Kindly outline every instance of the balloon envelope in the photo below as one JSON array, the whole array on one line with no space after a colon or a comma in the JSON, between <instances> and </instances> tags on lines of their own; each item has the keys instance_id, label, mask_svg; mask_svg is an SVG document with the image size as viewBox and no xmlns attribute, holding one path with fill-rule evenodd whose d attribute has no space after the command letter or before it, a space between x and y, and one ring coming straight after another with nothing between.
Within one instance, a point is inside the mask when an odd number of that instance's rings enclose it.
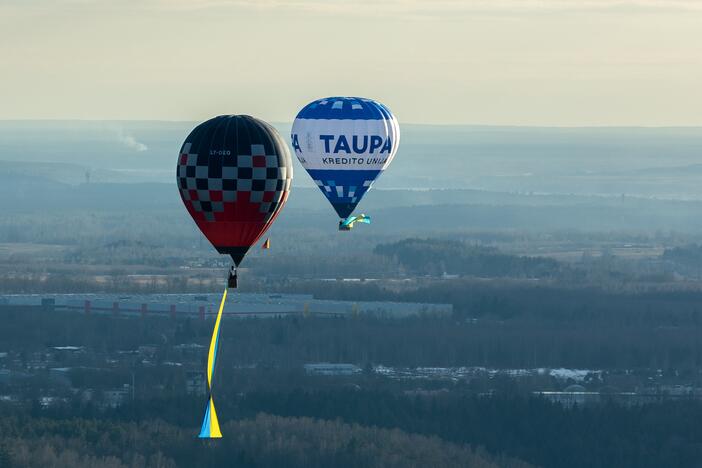
<instances>
[{"instance_id":1,"label":"balloon envelope","mask_svg":"<svg viewBox=\"0 0 702 468\"><path fill-rule=\"evenodd\" d=\"M219 253L231 255L236 265L240 263L247 251L268 229L286 202L289 192L293 173L291 156L287 145L277 131L264 121L245 115L227 115L213 118L197 126L186 139L180 151L177 167L177 181L183 203L198 227Z\"/></svg>"},{"instance_id":2,"label":"balloon envelope","mask_svg":"<svg viewBox=\"0 0 702 468\"><path fill-rule=\"evenodd\" d=\"M352 212L375 180L389 165L397 152L400 136L398 121L387 107L374 100L356 97L330 97L314 101L303 108L298 114L293 124L291 135L293 149L298 159L327 198L341 218L347 218Z\"/></svg>"}]
</instances>

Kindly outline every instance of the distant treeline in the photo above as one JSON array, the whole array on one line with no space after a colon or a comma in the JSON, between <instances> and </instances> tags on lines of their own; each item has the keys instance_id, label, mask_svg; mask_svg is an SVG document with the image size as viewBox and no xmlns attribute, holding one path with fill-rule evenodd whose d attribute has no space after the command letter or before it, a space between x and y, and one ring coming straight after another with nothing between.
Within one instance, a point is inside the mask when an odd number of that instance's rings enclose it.
<instances>
[{"instance_id":1,"label":"distant treeline","mask_svg":"<svg viewBox=\"0 0 702 468\"><path fill-rule=\"evenodd\" d=\"M674 263L675 269L687 275L695 277L700 277L702 274L702 244L688 244L686 245L665 249L661 259Z\"/></svg>"},{"instance_id":2,"label":"distant treeline","mask_svg":"<svg viewBox=\"0 0 702 468\"><path fill-rule=\"evenodd\" d=\"M527 257L504 254L494 247L488 247L477 245L470 245L463 242L454 240L420 239L415 238L387 244L380 244L375 247L374 253L382 256L391 258L396 261L412 274L439 275L444 273L485 277L506 277L537 278L554 277L563 269L562 265L553 259L538 257Z\"/></svg>"},{"instance_id":3,"label":"distant treeline","mask_svg":"<svg viewBox=\"0 0 702 468\"><path fill-rule=\"evenodd\" d=\"M449 239L425 239L411 238L391 243L368 244L366 249L347 249L332 245L324 247L336 251L332 257L324 249L296 254L274 252L266 255L255 248L243 266L241 286L244 291L266 291L284 289L293 292L309 287L307 280L355 278L376 280L451 276L491 279L548 280L566 286L581 287L585 285L604 286L614 291L640 285L673 283L674 277L664 268L639 268L634 264L621 263L611 255L594 258L575 264L560 262L548 257L530 257L504 253L495 248ZM197 251L160 248L157 244L123 240L96 246L84 246L58 251L61 261L45 260L44 264L36 260L25 265L22 255L11 256L7 271L0 275L0 293L73 293L77 292L164 293L202 292L219 289L218 283L223 282L228 262L226 258L210 253L199 257ZM320 293L326 297L337 288L325 286Z\"/></svg>"}]
</instances>

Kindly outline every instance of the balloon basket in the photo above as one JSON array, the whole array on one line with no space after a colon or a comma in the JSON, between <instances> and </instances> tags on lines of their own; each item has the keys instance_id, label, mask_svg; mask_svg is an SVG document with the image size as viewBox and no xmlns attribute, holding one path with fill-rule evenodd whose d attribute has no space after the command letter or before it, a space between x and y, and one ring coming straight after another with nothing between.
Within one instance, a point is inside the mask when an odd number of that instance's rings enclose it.
<instances>
[{"instance_id":1,"label":"balloon basket","mask_svg":"<svg viewBox=\"0 0 702 468\"><path fill-rule=\"evenodd\" d=\"M238 285L238 277L236 268L232 266L229 272L227 283L227 288L230 289L236 289Z\"/></svg>"}]
</instances>

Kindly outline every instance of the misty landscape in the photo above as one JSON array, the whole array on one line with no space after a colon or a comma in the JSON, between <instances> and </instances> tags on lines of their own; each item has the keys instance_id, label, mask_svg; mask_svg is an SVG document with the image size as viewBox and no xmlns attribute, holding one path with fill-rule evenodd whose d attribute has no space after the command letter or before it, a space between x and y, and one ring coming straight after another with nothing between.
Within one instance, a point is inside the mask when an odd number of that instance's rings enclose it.
<instances>
[{"instance_id":1,"label":"misty landscape","mask_svg":"<svg viewBox=\"0 0 702 468\"><path fill-rule=\"evenodd\" d=\"M269 232L271 249L254 247L242 265L240 283L224 314L217 377L217 409L225 438L202 454L196 437L206 391L204 369L215 310L229 264L200 235L177 195L174 160L193 122L71 121L2 121L0 125L0 307L4 319L0 332L0 466L286 466L637 467L697 467L702 457L702 241L701 130L697 128L574 128L404 125L399 157L358 206L374 223L339 233L336 216L297 161L289 203ZM289 134L291 125L279 124L281 135Z\"/></svg>"},{"instance_id":2,"label":"misty landscape","mask_svg":"<svg viewBox=\"0 0 702 468\"><path fill-rule=\"evenodd\" d=\"M0 468L702 468L702 53L702 1L687 0L0 0Z\"/></svg>"}]
</instances>

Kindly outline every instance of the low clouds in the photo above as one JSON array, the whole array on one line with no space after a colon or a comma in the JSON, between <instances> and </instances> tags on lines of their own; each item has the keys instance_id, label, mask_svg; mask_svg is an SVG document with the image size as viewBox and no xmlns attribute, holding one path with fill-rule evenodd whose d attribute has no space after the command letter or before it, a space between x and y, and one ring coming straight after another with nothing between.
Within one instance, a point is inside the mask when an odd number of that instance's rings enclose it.
<instances>
[{"instance_id":1,"label":"low clouds","mask_svg":"<svg viewBox=\"0 0 702 468\"><path fill-rule=\"evenodd\" d=\"M143 152L148 150L147 145L136 140L136 138L131 135L125 134L124 132L120 131L118 135L118 138L121 144L122 144L129 149L138 152Z\"/></svg>"}]
</instances>

